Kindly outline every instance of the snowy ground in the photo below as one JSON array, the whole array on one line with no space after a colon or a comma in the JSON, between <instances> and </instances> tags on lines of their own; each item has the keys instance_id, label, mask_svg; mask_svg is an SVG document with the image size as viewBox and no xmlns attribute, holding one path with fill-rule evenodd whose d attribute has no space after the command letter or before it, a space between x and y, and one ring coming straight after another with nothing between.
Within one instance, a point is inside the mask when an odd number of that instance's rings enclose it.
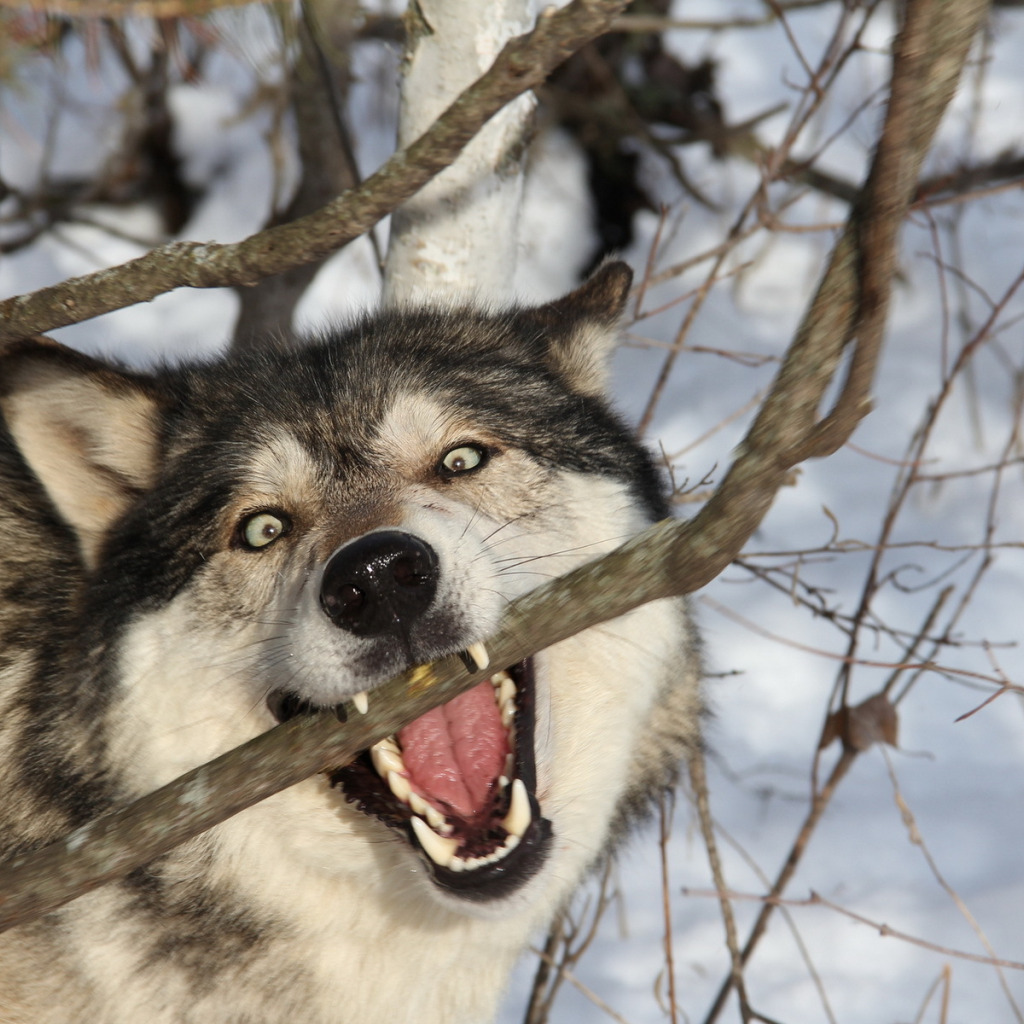
<instances>
[{"instance_id":1,"label":"snowy ground","mask_svg":"<svg viewBox=\"0 0 1024 1024\"><path fill-rule=\"evenodd\" d=\"M747 970L748 993L758 1012L787 1024L926 1021L971 1023L1022 1020L1024 973L963 958L988 955L979 930L1000 959L1024 962L1021 793L1023 716L1019 697L1010 693L960 722L996 688L976 679L933 671L924 673L901 704L899 749L872 749L857 761L819 826L787 895L799 903L813 894L939 948L924 948L822 906L793 906L788 925L778 914ZM804 467L749 545L750 553L833 548L802 566L800 580L826 591L829 606L849 615L856 608L873 544L911 435L940 388L943 372L1024 266L1024 195L1019 189L916 217L904 235L903 265L873 412L839 455ZM806 813L815 748L847 638L835 625L734 567L696 599L711 671L712 801L729 887L755 898L777 871ZM672 454L677 478L719 477L750 415L729 418L771 380L771 363L756 369L699 349L726 349L775 357L783 352L826 256L832 235L822 230L759 236L742 253L747 271L712 290L660 402L650 439ZM918 485L899 516L884 564L895 576L873 602L880 621L915 633L944 584L955 586L939 623L964 595L979 563L993 476L991 471ZM599 937L575 970L580 981L631 1024L665 1020L663 881L654 833L635 838L615 877L620 898L602 921ZM1024 484L1019 463L1006 471L995 516L994 558L955 629L961 646L938 652L940 665L1024 685L1024 657L1018 644L1024 588ZM187 237L227 241L257 228L269 198L267 156L251 120L236 123L237 85L226 68L224 82L201 94L181 89L188 152L223 167L217 195L186 228ZM931 474L947 474L997 463L1018 417L1013 403L1024 375L1019 295L1001 315L998 343L985 346L953 389L925 457ZM681 797L668 850L673 949L680 1020L701 1021L728 968L721 921L695 816ZM944 127L931 167L947 169L1022 145L1024 11L997 11L983 75L976 70ZM141 362L216 347L229 335L235 299L221 292L180 292L56 335L68 343ZM520 278L521 293L545 298L568 287L581 258L582 173L563 140L549 139L533 183ZM741 120L795 96L805 74L780 26L737 33L679 32L672 41L685 55L718 57L731 120ZM137 254L137 246L77 227L0 262L0 296L12 295ZM374 303L377 285L368 245L357 243L327 264L299 311L306 324ZM637 418L686 305L637 323L616 365L621 408ZM26 185L37 168L43 69L29 69L25 90L0 105L0 175ZM841 125L882 79L889 26L884 9L828 103L814 147ZM79 69L68 88L81 115L63 126L58 150L73 167L95 156L100 102L118 84ZM690 201L672 208L679 222L660 264L666 265L718 243L734 213L715 214ZM689 148L686 168L699 187L733 211L757 185L753 167L713 163L699 148ZM827 149L823 166L857 182L880 114L876 103L865 109ZM813 63L831 28L834 9L793 16L790 27ZM841 205L812 194L785 212L789 225L835 223L846 215ZM600 1021L606 1012L567 984L555 1008L555 1021ZM687 0L679 16L725 19L727 11L761 11L759 4ZM853 703L879 690L891 668L857 665L850 674ZM888 666L903 656L892 640L864 635L856 656ZM387 131L367 128L360 135L365 169L386 156ZM504 1024L519 1020L532 965L524 965L502 1015ZM647 299L651 309L701 282L701 269ZM656 226L651 214L629 259L640 270ZM362 124L386 123L364 92L354 98ZM760 904L749 898L734 903L742 939ZM785 127L784 114L761 129L769 142ZM948 985L948 1008L937 995L922 1009L934 984ZM140 210L129 227L145 234L147 217ZM836 757L834 746L822 756L822 778ZM666 202L678 199L670 182L659 182ZM733 1005L721 1019L740 1019Z\"/></svg>"}]
</instances>

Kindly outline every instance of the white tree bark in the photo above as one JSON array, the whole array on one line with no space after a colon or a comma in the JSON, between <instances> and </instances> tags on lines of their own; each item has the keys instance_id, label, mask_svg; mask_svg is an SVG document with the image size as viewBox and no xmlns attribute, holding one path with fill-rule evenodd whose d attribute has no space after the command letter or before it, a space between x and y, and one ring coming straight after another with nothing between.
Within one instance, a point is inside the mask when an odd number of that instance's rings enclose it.
<instances>
[{"instance_id":1,"label":"white tree bark","mask_svg":"<svg viewBox=\"0 0 1024 1024\"><path fill-rule=\"evenodd\" d=\"M517 234L526 138L536 101L528 92L498 113L463 152L459 159L393 215L385 272L384 303L403 304L441 295L480 301L509 299L516 264ZM468 84L489 68L505 41L529 29L534 22L535 0L411 0L405 23L409 34L402 85L398 143L401 148L415 140Z\"/></svg>"}]
</instances>

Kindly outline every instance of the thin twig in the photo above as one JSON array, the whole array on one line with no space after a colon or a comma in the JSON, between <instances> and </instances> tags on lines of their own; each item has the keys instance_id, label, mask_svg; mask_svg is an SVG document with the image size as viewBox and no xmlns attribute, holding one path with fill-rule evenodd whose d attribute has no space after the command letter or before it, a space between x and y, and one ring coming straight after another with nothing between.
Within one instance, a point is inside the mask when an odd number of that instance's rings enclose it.
<instances>
[{"instance_id":1,"label":"thin twig","mask_svg":"<svg viewBox=\"0 0 1024 1024\"><path fill-rule=\"evenodd\" d=\"M796 871L807 845L832 797L857 757L857 753L844 747L832 770L829 778L821 789L814 794L810 808L782 867L775 880L740 953L740 968L746 965L766 929L773 911ZM710 1024L718 1018L735 986L734 969L731 967L729 976L722 984L710 1009L703 1024Z\"/></svg>"},{"instance_id":2,"label":"thin twig","mask_svg":"<svg viewBox=\"0 0 1024 1024\"><path fill-rule=\"evenodd\" d=\"M665 970L667 981L670 1024L678 1024L678 1007L675 982L675 961L673 949L673 935L670 893L671 889L669 874L668 845L671 834L671 813L667 806L671 799L670 794L662 793L659 798L658 808L659 818L659 843L662 890L662 906L664 929Z\"/></svg>"},{"instance_id":3,"label":"thin twig","mask_svg":"<svg viewBox=\"0 0 1024 1024\"><path fill-rule=\"evenodd\" d=\"M1024 1022L1024 1017L1010 989L994 949L980 924L959 894L944 876L927 845L911 810L902 793L891 758L885 748L881 748L893 790L893 795L911 843L919 849L935 879L946 893L978 937L996 971L1002 989L1018 1023Z\"/></svg>"},{"instance_id":4,"label":"thin twig","mask_svg":"<svg viewBox=\"0 0 1024 1024\"><path fill-rule=\"evenodd\" d=\"M702 835L716 889L721 893L719 905L726 937L726 945L730 955L732 988L736 991L744 1021L749 1020L749 1005L743 977L743 965L735 919L729 897L723 868L717 845L714 823L710 808L710 795L704 753L701 748L697 747L691 751L688 761L689 772Z\"/></svg>"},{"instance_id":5,"label":"thin twig","mask_svg":"<svg viewBox=\"0 0 1024 1024\"><path fill-rule=\"evenodd\" d=\"M1024 971L1024 962L976 954L940 945L874 920L849 909L814 892L808 898L784 898L771 894L763 895L730 891L726 894L731 901L753 901L792 908L822 907L836 912L852 920L870 927L883 937L891 937L942 955L984 965L1019 971ZM693 888L683 888L682 893L686 896L719 899L720 895L715 889L704 890Z\"/></svg>"}]
</instances>

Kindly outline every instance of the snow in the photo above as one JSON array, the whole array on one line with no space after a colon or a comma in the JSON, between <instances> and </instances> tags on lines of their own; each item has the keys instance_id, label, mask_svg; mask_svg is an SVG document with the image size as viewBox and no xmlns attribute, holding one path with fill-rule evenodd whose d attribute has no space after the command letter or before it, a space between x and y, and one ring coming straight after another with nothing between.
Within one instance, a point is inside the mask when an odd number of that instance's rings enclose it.
<instances>
[{"instance_id":1,"label":"snow","mask_svg":"<svg viewBox=\"0 0 1024 1024\"><path fill-rule=\"evenodd\" d=\"M1008 693L959 722L994 692L993 677L1024 684L1019 634L1024 593L1024 481L1019 463L1006 470L994 519L994 561L953 629L961 645L936 652L935 661L968 675L925 671L900 704L900 748L863 753L837 791L787 891L792 929L778 912L746 971L748 994L756 1011L787 1024L875 1021L996 1022L1022 1019L1024 974L955 956L987 952L959 905L961 899L1000 958L1024 962L1021 784L1023 716L1019 697ZM833 546L804 560L799 579L824 591L829 606L852 615L911 435L938 394L944 373L1022 269L1024 193L1019 188L917 214L903 234L901 267L873 411L845 451L803 466L748 545L751 563L764 567L788 561L754 554ZM817 742L847 640L836 626L734 566L695 599L709 660L711 798L722 858L742 940L806 815ZM823 266L833 234L824 229L755 236L729 262L739 273L715 286L697 318L657 410L650 438L673 454L676 479L719 478L750 419L749 399L769 384L776 364L749 367L703 348L780 357ZM992 472L919 484L900 512L891 539L909 545L885 553L881 571L896 574L872 602L876 620L914 635L945 583L955 588L937 622L941 630L978 570L985 533ZM666 1020L661 861L653 829L632 839L615 874L616 897L593 946L572 970L579 981L632 1024ZM183 142L196 175L220 167L217 190L184 235L228 241L258 228L273 194L259 121L240 119L239 51L220 60L214 88L182 87L174 97L188 127ZM998 463L1019 415L1014 403L1022 380L1021 295L1015 295L999 318L1003 328L953 386L924 457L933 475ZM678 800L668 852L673 951L680 1020L701 1021L729 968L721 919L695 814L685 793ZM944 126L926 173L983 161L1022 143L1024 10L995 11L982 74L974 66ZM517 293L543 299L569 288L587 254L582 166L566 139L546 134L532 159ZM231 293L184 291L54 334L69 344L143 363L217 348L230 334L236 301ZM751 117L783 101L795 105L805 74L784 32L775 24L739 32L673 32L670 45L688 58L716 57L731 120ZM795 152L812 153L830 139L820 165L852 183L862 178L881 111L878 94L892 25L884 8ZM725 211L717 214L681 196L660 166L647 167L650 183L673 206L662 267L718 245L737 207L758 184L752 166L716 163L698 147L686 148L687 172ZM0 296L12 295L139 254L140 248L91 228L73 227L61 242L49 238L0 261ZM0 112L0 178L27 187L40 171L42 118L54 105L45 68L33 66L20 92L5 94ZM371 249L363 240L328 261L299 308L298 323L309 326L373 305L380 286ZM635 324L616 364L616 398L627 416L637 418L688 306L681 303ZM112 141L98 114L115 81L82 68L81 54L65 54L79 117L61 126L64 169L89 170ZM352 98L364 172L383 157L394 106L377 101L372 60ZM850 678L852 704L879 690L902 652L889 636L864 632L860 646ZM833 31L834 4L792 15L789 26L812 64ZM789 225L835 225L846 215L842 204L810 193L784 212ZM560 1022L611 1020L588 996L566 983L552 1017ZM761 13L760 3L687 0L678 16L726 20L731 12ZM707 264L652 290L644 306L651 310L701 283ZM521 967L502 1012L502 1024L521 1020L534 962ZM658 223L654 214L638 217L640 237L626 257L641 270ZM120 228L148 236L152 219L141 209L123 213ZM759 126L768 143L781 140L789 112ZM836 908L809 902L813 893L874 923L860 923ZM835 746L821 753L818 777L825 778L836 758ZM931 949L879 931L880 924L931 944ZM928 993L948 983L948 1009ZM734 1000L722 1020L739 1020Z\"/></svg>"}]
</instances>

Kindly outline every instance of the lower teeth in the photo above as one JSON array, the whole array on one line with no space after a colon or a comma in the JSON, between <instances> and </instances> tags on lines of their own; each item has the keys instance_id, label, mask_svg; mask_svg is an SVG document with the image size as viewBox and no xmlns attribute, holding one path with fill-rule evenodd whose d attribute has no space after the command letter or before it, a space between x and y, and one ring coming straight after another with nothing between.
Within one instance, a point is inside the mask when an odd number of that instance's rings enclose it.
<instances>
[{"instance_id":1,"label":"lower teeth","mask_svg":"<svg viewBox=\"0 0 1024 1024\"><path fill-rule=\"evenodd\" d=\"M522 780L517 778L512 782L510 804L508 812L501 823L511 836L522 837L531 823L532 817L528 794L525 785Z\"/></svg>"},{"instance_id":2,"label":"lower teeth","mask_svg":"<svg viewBox=\"0 0 1024 1024\"><path fill-rule=\"evenodd\" d=\"M456 872L472 871L489 864L495 863L503 858L519 844L520 837L510 834L502 845L488 856L465 859L453 856L445 866Z\"/></svg>"},{"instance_id":3,"label":"lower teeth","mask_svg":"<svg viewBox=\"0 0 1024 1024\"><path fill-rule=\"evenodd\" d=\"M430 824L417 814L411 818L413 830L422 848L434 863L457 872L470 871L501 860L516 847L532 822L532 814L528 793L522 780L517 779L512 782L509 809L501 824L508 834L503 843L488 855L468 858L458 856L459 842L444 833L445 828L450 833L451 827L446 821L441 824L441 835L437 830L440 826Z\"/></svg>"},{"instance_id":4,"label":"lower teeth","mask_svg":"<svg viewBox=\"0 0 1024 1024\"><path fill-rule=\"evenodd\" d=\"M458 856L459 842L452 834L454 830L443 813L412 788L399 746L394 737L389 737L373 745L370 750L371 760L376 771L387 783L392 794L412 811L411 826L421 848L434 863L457 872L471 871L500 861L518 845L532 821L532 812L526 787L520 779L509 780L513 772L513 757L510 753L506 759L505 774L498 782L502 797L507 791L509 805L505 817L498 823L508 834L500 846L484 856L462 857ZM513 743L516 688L511 676L502 671L494 674L491 680L503 723L509 734L509 742ZM479 659L486 656L481 650L471 648L471 653Z\"/></svg>"},{"instance_id":5,"label":"lower teeth","mask_svg":"<svg viewBox=\"0 0 1024 1024\"><path fill-rule=\"evenodd\" d=\"M422 848L432 860L440 866L448 866L458 860L456 853L458 846L458 840L442 837L429 827L423 819L414 815L411 819L413 830Z\"/></svg>"}]
</instances>

